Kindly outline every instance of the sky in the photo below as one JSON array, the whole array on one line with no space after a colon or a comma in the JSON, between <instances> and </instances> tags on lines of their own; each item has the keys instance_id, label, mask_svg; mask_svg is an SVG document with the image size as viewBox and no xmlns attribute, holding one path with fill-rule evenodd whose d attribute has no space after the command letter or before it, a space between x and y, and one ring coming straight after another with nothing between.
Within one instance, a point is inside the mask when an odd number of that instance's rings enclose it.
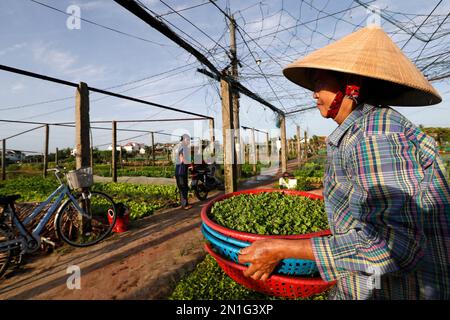
<instances>
[{"instance_id":1,"label":"sky","mask_svg":"<svg viewBox=\"0 0 450 320\"><path fill-rule=\"evenodd\" d=\"M216 137L220 138L221 122L221 106L218 83L197 72L197 68L204 68L194 57L113 1L107 0L38 0L41 4L28 0L1 0L0 8L0 64L14 67L74 82L86 82L89 86L121 93L153 102L214 117L216 126ZM282 76L282 68L289 63L366 25L373 14L353 1L313 0L304 1L288 0L259 1L216 0L217 5L233 14L239 27L236 35L240 82L282 110L291 110L306 106L314 106L312 93L291 83ZM384 0L371 3L379 8L381 25L403 51L421 67L431 60L419 59L449 51L448 21L434 36L438 39L426 44L420 40L429 37L450 10L450 0L444 0L427 20L427 16L439 1L405 1ZM207 0L190 1L170 0L140 0L147 8L164 19L172 29L204 54L220 71L230 63L227 54L230 42L227 22L223 14ZM0 70L0 119L30 121L50 123L74 121L75 89L68 87L7 72ZM90 121L180 118L186 118L186 115L91 92L90 97ZM444 100L433 107L396 108L416 125L450 127L450 87L448 79L432 82ZM271 132L272 136L277 135L274 112L241 94L240 103L240 119L241 125ZM119 128L155 131L178 135L187 131L194 136L209 137L208 121L129 123L119 124ZM316 109L287 117L287 135L292 138L298 125L310 135L328 136L337 126L333 121L322 118ZM40 129L7 140L7 148L38 152L44 150L44 129ZM51 126L50 131L50 151L73 146L75 142L74 129ZM0 122L0 139L5 138L38 126ZM104 27L80 20L80 29L68 27L68 15L42 5L48 5L64 12L73 5L80 10L74 14ZM93 129L93 145L103 149L111 142L111 131ZM120 131L118 140L151 143L148 134ZM167 142L176 138L157 134L155 142ZM426 24L412 37L405 31L415 31L425 19ZM426 70L431 73L444 70L441 64ZM257 133L257 139L264 141L264 135ZM406 30L401 30L395 22L399 22Z\"/></svg>"}]
</instances>

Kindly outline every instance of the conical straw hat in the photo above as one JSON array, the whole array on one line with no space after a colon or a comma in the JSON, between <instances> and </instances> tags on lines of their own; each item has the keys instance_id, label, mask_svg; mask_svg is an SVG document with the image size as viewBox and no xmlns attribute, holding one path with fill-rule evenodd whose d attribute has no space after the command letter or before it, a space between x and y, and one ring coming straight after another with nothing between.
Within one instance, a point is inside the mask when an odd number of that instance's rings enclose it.
<instances>
[{"instance_id":1,"label":"conical straw hat","mask_svg":"<svg viewBox=\"0 0 450 320\"><path fill-rule=\"evenodd\" d=\"M311 74L318 69L332 70L371 78L370 90L375 99L374 103L401 106L421 106L437 104L443 100L439 94L417 68L402 52L382 29L376 26L369 26L351 34L292 63L283 70L284 75L293 82L310 90L314 90Z\"/></svg>"}]
</instances>

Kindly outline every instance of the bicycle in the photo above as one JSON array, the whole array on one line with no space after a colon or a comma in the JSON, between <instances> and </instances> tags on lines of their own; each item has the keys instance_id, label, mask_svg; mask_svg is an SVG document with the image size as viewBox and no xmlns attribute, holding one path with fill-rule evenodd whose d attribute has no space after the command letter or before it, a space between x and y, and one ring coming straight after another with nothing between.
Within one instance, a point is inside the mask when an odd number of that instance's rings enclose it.
<instances>
[{"instance_id":1,"label":"bicycle","mask_svg":"<svg viewBox=\"0 0 450 320\"><path fill-rule=\"evenodd\" d=\"M23 255L37 251L43 243L52 243L47 239L40 236L46 225L56 212L54 223L57 237L70 245L77 247L85 247L93 245L101 241L110 234L116 222L117 212L115 203L109 196L101 192L89 191L93 183L92 168L86 168L70 171L65 174L68 183L63 182L62 170L66 168L58 167L47 171L54 171L60 186L41 203L22 221L18 218L15 207L15 201L21 197L17 195L0 197L0 204L4 210L0 217L0 277L5 273L11 261L20 260ZM57 197L32 231L27 230L26 226L32 222L55 197ZM81 192L75 192L76 189L81 189ZM62 203L65 197L69 198Z\"/></svg>"}]
</instances>

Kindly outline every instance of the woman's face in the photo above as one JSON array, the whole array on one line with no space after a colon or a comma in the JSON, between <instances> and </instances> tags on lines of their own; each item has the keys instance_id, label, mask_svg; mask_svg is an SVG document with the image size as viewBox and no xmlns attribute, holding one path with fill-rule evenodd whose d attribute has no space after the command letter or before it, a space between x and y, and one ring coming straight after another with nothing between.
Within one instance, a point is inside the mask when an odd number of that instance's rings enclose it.
<instances>
[{"instance_id":1,"label":"woman's face","mask_svg":"<svg viewBox=\"0 0 450 320\"><path fill-rule=\"evenodd\" d=\"M315 72L313 77L314 85L314 89L313 98L316 100L318 109L323 117L327 117L328 112L333 101L336 95L340 88L340 85L336 77L332 73L322 70L318 70L320 71Z\"/></svg>"}]
</instances>

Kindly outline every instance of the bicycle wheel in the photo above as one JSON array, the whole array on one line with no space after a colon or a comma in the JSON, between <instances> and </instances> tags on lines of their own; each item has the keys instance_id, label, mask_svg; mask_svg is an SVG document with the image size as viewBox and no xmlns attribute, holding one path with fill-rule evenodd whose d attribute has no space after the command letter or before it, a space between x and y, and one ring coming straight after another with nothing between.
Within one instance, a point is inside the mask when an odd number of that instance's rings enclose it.
<instances>
[{"instance_id":1,"label":"bicycle wheel","mask_svg":"<svg viewBox=\"0 0 450 320\"><path fill-rule=\"evenodd\" d=\"M0 278L2 277L6 270L7 270L11 260L12 256L12 250L8 248L9 249L1 249L0 252ZM0 225L0 244L7 241L12 239L13 235L10 231L9 227L5 225L1 224Z\"/></svg>"},{"instance_id":2,"label":"bicycle wheel","mask_svg":"<svg viewBox=\"0 0 450 320\"><path fill-rule=\"evenodd\" d=\"M70 200L64 203L56 220L56 228L59 237L72 246L81 247L91 246L99 242L109 235L115 224L117 215L117 210L114 201L107 195L103 193L91 191L86 193L85 197L80 194L76 195L77 203L84 211L83 213L76 209L74 203Z\"/></svg>"}]
</instances>

